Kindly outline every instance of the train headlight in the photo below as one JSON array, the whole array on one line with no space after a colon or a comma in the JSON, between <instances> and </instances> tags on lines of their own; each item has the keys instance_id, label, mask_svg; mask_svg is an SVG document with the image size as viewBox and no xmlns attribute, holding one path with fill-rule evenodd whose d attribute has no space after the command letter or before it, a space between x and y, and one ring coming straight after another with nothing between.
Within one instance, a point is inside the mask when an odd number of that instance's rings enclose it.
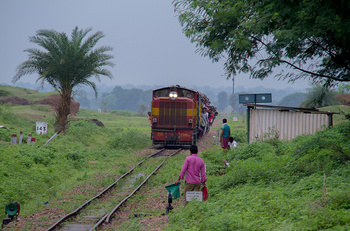
<instances>
[{"instance_id":1,"label":"train headlight","mask_svg":"<svg viewBox=\"0 0 350 231\"><path fill-rule=\"evenodd\" d=\"M173 91L171 93L170 91L169 97L173 100L175 100L178 96L177 92Z\"/></svg>"}]
</instances>

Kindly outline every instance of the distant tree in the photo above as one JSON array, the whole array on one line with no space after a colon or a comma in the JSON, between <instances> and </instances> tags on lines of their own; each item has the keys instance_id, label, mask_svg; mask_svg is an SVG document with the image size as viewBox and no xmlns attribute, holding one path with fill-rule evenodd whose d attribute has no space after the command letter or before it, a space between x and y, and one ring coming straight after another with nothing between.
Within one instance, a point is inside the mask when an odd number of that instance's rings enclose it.
<instances>
[{"instance_id":1,"label":"distant tree","mask_svg":"<svg viewBox=\"0 0 350 231\"><path fill-rule=\"evenodd\" d=\"M150 107L152 99L152 90L146 90L141 93L141 96L138 101L138 105L147 105L145 106Z\"/></svg>"},{"instance_id":2,"label":"distant tree","mask_svg":"<svg viewBox=\"0 0 350 231\"><path fill-rule=\"evenodd\" d=\"M228 106L228 96L227 92L223 91L221 91L218 95L218 108L221 112L222 111Z\"/></svg>"},{"instance_id":3,"label":"distant tree","mask_svg":"<svg viewBox=\"0 0 350 231\"><path fill-rule=\"evenodd\" d=\"M297 107L304 101L306 97L306 93L302 93L298 92L300 93L294 93L286 96L281 99L278 104L280 106L293 107Z\"/></svg>"},{"instance_id":4,"label":"distant tree","mask_svg":"<svg viewBox=\"0 0 350 231\"><path fill-rule=\"evenodd\" d=\"M108 103L108 108L115 110L139 111L139 105L143 105L150 106L152 98L152 90L148 90L144 91L143 90L134 88L130 89L124 89L119 86L115 86L117 87L114 87L112 92L107 93L103 93L101 98L105 101L109 102Z\"/></svg>"},{"instance_id":5,"label":"distant tree","mask_svg":"<svg viewBox=\"0 0 350 231\"><path fill-rule=\"evenodd\" d=\"M90 101L87 96L87 92L83 90L80 90L75 92L74 100L80 103L80 106L87 109L90 109Z\"/></svg>"},{"instance_id":6,"label":"distant tree","mask_svg":"<svg viewBox=\"0 0 350 231\"><path fill-rule=\"evenodd\" d=\"M108 102L106 101L101 101L100 103L101 107L102 105L103 111L104 112L106 113L108 108L107 107Z\"/></svg>"},{"instance_id":7,"label":"distant tree","mask_svg":"<svg viewBox=\"0 0 350 231\"><path fill-rule=\"evenodd\" d=\"M183 27L184 34L196 44L201 55L207 56L214 61L225 60L224 66L227 73L227 78L233 77L238 72L250 72L252 78L263 79L272 73L273 69L282 65L289 67L296 71L287 73L281 72L279 76L293 81L299 78L310 78L316 81L326 80L328 84L334 81L350 82L350 5L348 1L320 0L295 0L291 1L271 0L258 1L254 0L208 0L204 1L194 0L172 0L179 17L179 20Z\"/></svg>"},{"instance_id":8,"label":"distant tree","mask_svg":"<svg viewBox=\"0 0 350 231\"><path fill-rule=\"evenodd\" d=\"M235 93L234 96L234 104L232 104L232 97L227 97L229 98L229 102L228 105L234 105L234 113L236 113L241 112L246 110L246 106L245 108L242 104L239 103L239 94L241 93Z\"/></svg>"},{"instance_id":9,"label":"distant tree","mask_svg":"<svg viewBox=\"0 0 350 231\"><path fill-rule=\"evenodd\" d=\"M138 105L138 107L139 111L138 111L140 116L144 115L147 110L147 106L145 105Z\"/></svg>"},{"instance_id":10,"label":"distant tree","mask_svg":"<svg viewBox=\"0 0 350 231\"><path fill-rule=\"evenodd\" d=\"M311 88L308 89L308 94L306 94L305 100L298 106L303 107L316 107L316 108L339 104L339 99L336 98L337 92L329 87L325 87L320 83L314 83Z\"/></svg>"},{"instance_id":11,"label":"distant tree","mask_svg":"<svg viewBox=\"0 0 350 231\"><path fill-rule=\"evenodd\" d=\"M101 103L102 108L105 108L105 113L109 109L113 110L114 109L114 105L118 103L119 99L118 101L117 97L112 94L109 94L103 97L104 100Z\"/></svg>"},{"instance_id":12,"label":"distant tree","mask_svg":"<svg viewBox=\"0 0 350 231\"><path fill-rule=\"evenodd\" d=\"M99 82L100 80L100 75L106 76L112 78L111 72L104 68L104 66L113 66L114 64L108 61L114 57L105 53L113 48L105 46L92 50L99 40L104 36L102 32L97 32L84 40L85 36L93 29L79 30L77 26L73 31L70 40L64 32L60 33L53 30L38 30L36 36L30 37L30 42L35 43L47 51L43 51L35 48L25 50L29 55L29 59L21 64L18 68L18 73L13 77L13 82L17 81L24 75L35 73L39 74L37 81L41 81L43 86L44 82L51 84L59 93L62 98L58 107L57 106L56 125L58 129L65 131L68 122L67 119L70 112L70 107L73 88L79 85L86 85L92 87L97 97L97 91L95 83L87 80L94 75Z\"/></svg>"}]
</instances>

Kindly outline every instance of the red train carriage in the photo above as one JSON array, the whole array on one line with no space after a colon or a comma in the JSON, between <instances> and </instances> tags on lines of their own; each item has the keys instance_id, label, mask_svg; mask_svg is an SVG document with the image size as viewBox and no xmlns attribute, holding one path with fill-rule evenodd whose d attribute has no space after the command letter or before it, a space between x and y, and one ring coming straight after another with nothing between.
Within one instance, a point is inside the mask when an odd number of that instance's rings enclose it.
<instances>
[{"instance_id":1,"label":"red train carriage","mask_svg":"<svg viewBox=\"0 0 350 231\"><path fill-rule=\"evenodd\" d=\"M152 129L151 137L153 146L189 146L196 143L197 141L200 123L200 113L206 97L199 92L176 85L176 86L165 87L153 90L151 115Z\"/></svg>"}]
</instances>

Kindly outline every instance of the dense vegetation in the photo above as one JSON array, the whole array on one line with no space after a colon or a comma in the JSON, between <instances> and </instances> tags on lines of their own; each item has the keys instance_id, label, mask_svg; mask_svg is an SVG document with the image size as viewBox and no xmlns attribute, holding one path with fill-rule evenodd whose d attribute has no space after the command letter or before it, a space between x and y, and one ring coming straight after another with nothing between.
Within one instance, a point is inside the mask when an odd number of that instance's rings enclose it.
<instances>
[{"instance_id":1,"label":"dense vegetation","mask_svg":"<svg viewBox=\"0 0 350 231\"><path fill-rule=\"evenodd\" d=\"M236 148L226 153L211 150L204 152L203 157L207 165L209 199L204 203L191 203L184 209L175 211L170 220L170 225L167 230L305 230L350 230L350 181L349 177L350 171L350 123L348 121L337 125L333 128L322 131L313 136L301 136L289 142L283 142L272 139L247 145L242 143ZM227 159L231 165L224 170L217 169L223 166L222 159Z\"/></svg>"}]
</instances>

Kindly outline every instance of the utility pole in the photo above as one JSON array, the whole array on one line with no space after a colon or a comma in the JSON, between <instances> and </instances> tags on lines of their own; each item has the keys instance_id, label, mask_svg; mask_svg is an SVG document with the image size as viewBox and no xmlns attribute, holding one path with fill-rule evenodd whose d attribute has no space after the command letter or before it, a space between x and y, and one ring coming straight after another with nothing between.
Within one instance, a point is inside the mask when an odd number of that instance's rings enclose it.
<instances>
[{"instance_id":1,"label":"utility pole","mask_svg":"<svg viewBox=\"0 0 350 231\"><path fill-rule=\"evenodd\" d=\"M236 76L232 75L233 86L232 95L232 118L234 115L234 89L235 77Z\"/></svg>"}]
</instances>

